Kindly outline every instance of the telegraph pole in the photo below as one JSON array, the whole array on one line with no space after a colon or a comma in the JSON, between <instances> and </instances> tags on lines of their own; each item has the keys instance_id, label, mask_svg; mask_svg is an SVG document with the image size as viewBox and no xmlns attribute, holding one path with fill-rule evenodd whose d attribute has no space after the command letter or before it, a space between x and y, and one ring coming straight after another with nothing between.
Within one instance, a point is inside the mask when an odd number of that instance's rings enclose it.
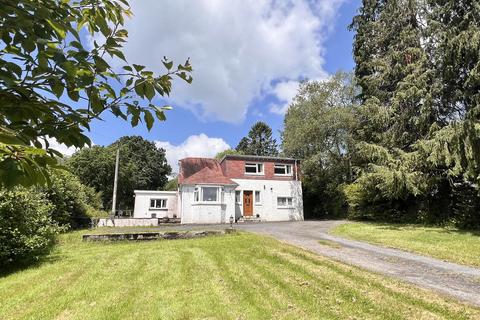
<instances>
[{"instance_id":1,"label":"telegraph pole","mask_svg":"<svg viewBox=\"0 0 480 320\"><path fill-rule=\"evenodd\" d=\"M116 204L117 188L118 178L119 162L120 150L118 147L116 155L115 171L114 182L113 194L112 205L112 209L111 214L113 218L115 216L116 208Z\"/></svg>"}]
</instances>

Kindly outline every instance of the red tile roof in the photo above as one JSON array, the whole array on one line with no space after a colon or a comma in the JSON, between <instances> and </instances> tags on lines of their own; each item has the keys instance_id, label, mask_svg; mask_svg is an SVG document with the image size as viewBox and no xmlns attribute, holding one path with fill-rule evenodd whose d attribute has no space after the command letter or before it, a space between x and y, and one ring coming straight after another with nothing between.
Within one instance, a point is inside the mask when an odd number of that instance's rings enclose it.
<instances>
[{"instance_id":1,"label":"red tile roof","mask_svg":"<svg viewBox=\"0 0 480 320\"><path fill-rule=\"evenodd\" d=\"M180 161L180 167L178 179L178 184L208 184L231 185L237 184L225 176L219 163L216 159L204 158L186 158L181 160Z\"/></svg>"}]
</instances>

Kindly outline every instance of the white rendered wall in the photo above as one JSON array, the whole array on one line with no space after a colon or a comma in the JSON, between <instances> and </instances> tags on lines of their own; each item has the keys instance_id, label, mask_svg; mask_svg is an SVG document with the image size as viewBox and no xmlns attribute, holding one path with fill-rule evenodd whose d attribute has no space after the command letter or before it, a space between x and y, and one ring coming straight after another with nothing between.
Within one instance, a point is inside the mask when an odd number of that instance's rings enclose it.
<instances>
[{"instance_id":1,"label":"white rendered wall","mask_svg":"<svg viewBox=\"0 0 480 320\"><path fill-rule=\"evenodd\" d=\"M244 191L242 190L253 191L253 195L255 195L255 191L260 191L261 198L260 203L256 203L255 198L253 202L253 217L259 216L263 221L292 221L303 220L303 206L301 182L297 181L260 180L246 179L231 179L238 184L235 190ZM289 208L282 208L277 206L277 197L293 197L293 206ZM240 198L241 202L239 204L235 204L236 220L243 214L243 194L242 192Z\"/></svg>"},{"instance_id":2,"label":"white rendered wall","mask_svg":"<svg viewBox=\"0 0 480 320\"><path fill-rule=\"evenodd\" d=\"M167 217L169 218L180 217L180 212L177 211L177 191L155 191L139 190L135 190L135 201L133 218L151 218L152 214L156 214L156 218L163 218ZM167 199L167 209L158 209L150 208L150 199Z\"/></svg>"},{"instance_id":3,"label":"white rendered wall","mask_svg":"<svg viewBox=\"0 0 480 320\"><path fill-rule=\"evenodd\" d=\"M180 186L180 199L181 223L186 224L201 224L224 223L229 223L230 216L235 217L234 197L235 195L232 187L220 187L221 191L219 197L219 201L215 203L210 203L194 202L194 194L195 186L182 185L184 186Z\"/></svg>"},{"instance_id":4,"label":"white rendered wall","mask_svg":"<svg viewBox=\"0 0 480 320\"><path fill-rule=\"evenodd\" d=\"M117 219L101 218L98 222L97 227L128 227L151 226L158 226L158 219L145 219L125 218Z\"/></svg>"}]
</instances>

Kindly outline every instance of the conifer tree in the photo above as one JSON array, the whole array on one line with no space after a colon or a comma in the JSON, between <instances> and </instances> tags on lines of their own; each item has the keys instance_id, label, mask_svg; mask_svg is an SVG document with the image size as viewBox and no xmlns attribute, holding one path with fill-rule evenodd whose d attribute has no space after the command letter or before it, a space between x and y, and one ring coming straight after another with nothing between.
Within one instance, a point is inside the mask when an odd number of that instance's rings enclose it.
<instances>
[{"instance_id":1,"label":"conifer tree","mask_svg":"<svg viewBox=\"0 0 480 320\"><path fill-rule=\"evenodd\" d=\"M239 144L236 148L236 150L242 153L247 155L270 156L278 156L278 150L276 140L272 136L272 129L264 122L258 120L251 128L249 132L247 137L242 138Z\"/></svg>"}]
</instances>

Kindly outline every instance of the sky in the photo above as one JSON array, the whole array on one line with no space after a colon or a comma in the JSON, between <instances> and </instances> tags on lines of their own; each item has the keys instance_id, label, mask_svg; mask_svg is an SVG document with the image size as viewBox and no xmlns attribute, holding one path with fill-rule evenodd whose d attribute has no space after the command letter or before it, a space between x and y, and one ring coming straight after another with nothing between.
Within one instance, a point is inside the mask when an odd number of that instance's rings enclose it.
<instances>
[{"instance_id":1,"label":"sky","mask_svg":"<svg viewBox=\"0 0 480 320\"><path fill-rule=\"evenodd\" d=\"M179 63L189 58L193 67L193 82L189 85L179 79L174 81L170 98L153 100L158 105L170 105L174 108L167 112L167 121L156 123L150 132L142 124L133 129L130 124L109 114L105 114L102 121L94 121L88 134L95 145L108 145L123 135L140 135L166 150L167 158L175 173L178 159L189 156L213 157L216 153L234 147L256 121L263 121L272 127L275 137L279 142L285 110L296 93L299 81L306 79L322 80L339 70L353 70L352 47L353 34L347 29L360 3L355 0L222 0L143 0L130 2L134 16L125 23L130 36L123 50L129 62L144 65L158 74L166 72L160 60L165 56ZM68 155L75 151L59 145L53 146Z\"/></svg>"}]
</instances>

